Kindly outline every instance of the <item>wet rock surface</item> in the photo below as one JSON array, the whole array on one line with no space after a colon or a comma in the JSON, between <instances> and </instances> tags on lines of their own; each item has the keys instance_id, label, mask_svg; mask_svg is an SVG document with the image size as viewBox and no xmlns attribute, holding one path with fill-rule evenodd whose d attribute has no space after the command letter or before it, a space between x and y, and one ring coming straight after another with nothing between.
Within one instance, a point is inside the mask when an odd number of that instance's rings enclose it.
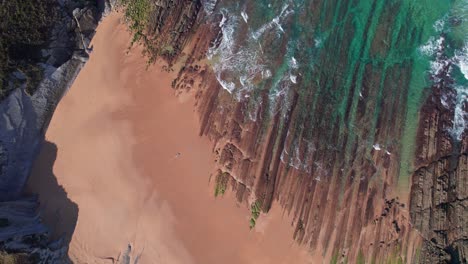
<instances>
[{"instance_id":1,"label":"wet rock surface","mask_svg":"<svg viewBox=\"0 0 468 264\"><path fill-rule=\"evenodd\" d=\"M409 108L411 69L415 62L410 56L394 61L396 51L388 43L395 35L394 44L416 49L422 33L410 16L398 22L393 14L408 8L396 3L391 8L378 10L379 16L372 15L378 8L377 2L372 5L363 30L358 35L353 25L353 15L346 12L347 8L325 9L327 1L318 1L310 16L322 19L322 25L331 25L336 13L344 17L337 30L331 31L325 50L316 57L320 70L313 81L301 83L303 78L296 79L306 90L291 90L288 111L282 111L281 105L271 106L267 92L259 92L257 109L245 101L240 101L224 90L206 59L207 51L218 46L223 33L220 26L223 17L216 14L216 1L155 1L147 37L154 49L151 54L163 57L169 63L167 70L180 70L172 85L179 94L195 88L196 105L202 123L200 134L211 138L216 156L219 193L229 189L235 192L238 202L250 207L256 203L266 214L274 202L278 202L292 219L295 240L321 253L325 259L339 261L362 259L369 261L398 261L410 263L467 263L467 159L468 141L465 132L459 141L447 132L452 125L453 111L441 104L441 97L450 90L450 78L442 71L431 77L439 81L426 93L421 108L415 112ZM0 189L4 200L18 199L50 117L56 104L87 58L87 50L99 12L91 7L69 9L66 26L57 29L57 42L67 43L74 49L52 48L48 51L51 68L49 76L32 96L18 89L0 104L4 118L1 122ZM416 123L416 143L413 152L404 150L405 121ZM402 162L414 164L405 185L398 186L402 169ZM106 0L101 3L103 9L109 10L116 2ZM354 33L356 39L365 38L361 46L351 46ZM360 59L352 63L347 61L350 50ZM420 117L407 121L408 111ZM275 115L269 115L269 108L273 108ZM380 24L370 22L386 21ZM388 64L381 58L388 58Z\"/></svg>"},{"instance_id":2,"label":"wet rock surface","mask_svg":"<svg viewBox=\"0 0 468 264\"><path fill-rule=\"evenodd\" d=\"M237 100L220 85L211 67L204 64L207 51L218 46L223 32L219 27L222 16L212 16L206 20L206 13L199 13L194 29L185 45L181 69L173 86L179 94L196 88L197 106L202 124L200 134L212 139L218 169L216 184L219 178L232 177L231 183L227 185L236 195L238 201L250 207L253 202L259 203L266 214L274 201L278 202L293 219L294 237L298 242L308 245L329 260L399 261L409 263L466 263L466 196L468 172L466 166L467 144L466 129L461 141L449 133L452 126L454 106L444 107L440 98L450 93L450 79L441 71L430 77L435 83L433 87L426 87L420 109L408 109L410 96L411 68L416 61L409 56L382 69L382 56L392 58L396 51L387 42L396 35L391 30L400 29L396 45L417 49L422 32L411 22L412 16L400 27L392 14L404 5L396 4L379 14L379 21L387 21L374 28L364 28L364 38L375 33L364 59L356 63L348 78L352 83L350 92L339 90L346 78L330 74L344 72L350 39L325 44L326 50L319 58L320 76L316 83L304 84L309 92L293 91L289 101L291 107L285 112L278 107L276 115L268 116L269 99L267 93L260 92L255 121L252 121L252 106L241 100ZM410 141L406 141L407 127L415 123L416 131ZM353 22L340 24L341 32L353 32ZM333 111L341 106L345 107L343 118L329 119L340 115ZM326 10L319 16L329 22L329 14ZM323 1L319 1L313 11L318 12ZM347 36L337 34L329 39L340 39ZM412 142L416 142L414 147L407 147Z\"/></svg>"},{"instance_id":3,"label":"wet rock surface","mask_svg":"<svg viewBox=\"0 0 468 264\"><path fill-rule=\"evenodd\" d=\"M442 92L451 91L450 83L452 83L449 73L449 61L445 68L438 73L439 82L432 87L432 93L427 99L422 108L418 134L418 144L416 161L418 167L412 176L410 203L410 214L413 227L420 232L423 239L423 243L421 251L421 263L468 263L468 258L468 158L468 138L465 132L462 136L460 141L448 132L452 124L450 117L453 113L453 108L443 107Z\"/></svg>"}]
</instances>

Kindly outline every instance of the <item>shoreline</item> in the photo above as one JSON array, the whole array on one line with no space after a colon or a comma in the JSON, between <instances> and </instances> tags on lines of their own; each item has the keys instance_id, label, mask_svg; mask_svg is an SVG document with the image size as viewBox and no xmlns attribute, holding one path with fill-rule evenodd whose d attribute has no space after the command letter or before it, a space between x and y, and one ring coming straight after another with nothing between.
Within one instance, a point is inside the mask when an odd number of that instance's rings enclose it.
<instances>
[{"instance_id":1,"label":"shoreline","mask_svg":"<svg viewBox=\"0 0 468 264\"><path fill-rule=\"evenodd\" d=\"M134 259L139 255L141 263L151 263L156 259L164 263L215 263L221 259L226 263L287 263L292 258L301 263L309 263L311 258L305 249L296 245L292 238L292 228L281 215L281 209L276 205L267 216L262 215L255 230L249 230L249 213L247 208L238 205L233 194L229 192L223 197L215 198L212 186L208 182L215 165L210 140L198 137L200 126L194 106L193 95L175 96L171 86L174 74L159 71L160 65L153 65L146 71L146 61L141 55L141 47L134 47L126 55L131 35L119 21L119 14L112 13L102 21L93 40L94 51L73 85L58 106L45 138L58 147L53 172L69 197L79 207L74 230L60 230L56 232L74 232L71 241L69 254L72 260L79 262L98 263L109 263L108 258L115 258L131 243ZM42 174L51 172L39 165L41 158L48 153L41 152L30 181L30 191L39 193L44 210L46 222L60 225L62 209L51 211L52 204L60 205L40 180Z\"/></svg>"}]
</instances>

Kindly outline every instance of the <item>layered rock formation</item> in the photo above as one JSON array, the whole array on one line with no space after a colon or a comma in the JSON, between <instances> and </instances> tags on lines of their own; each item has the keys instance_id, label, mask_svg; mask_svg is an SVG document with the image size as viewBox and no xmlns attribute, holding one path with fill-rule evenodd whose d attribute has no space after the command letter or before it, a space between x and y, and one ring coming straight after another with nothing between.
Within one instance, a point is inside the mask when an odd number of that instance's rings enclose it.
<instances>
[{"instance_id":1,"label":"layered rock formation","mask_svg":"<svg viewBox=\"0 0 468 264\"><path fill-rule=\"evenodd\" d=\"M334 262L375 262L466 263L466 182L468 177L466 167L466 129L462 136L461 142L448 132L453 124L453 108L442 108L440 97L448 90L438 84L418 90L413 89L418 60L412 55L422 41L427 29L433 25L417 23L419 15L409 3L395 3L385 8L383 2L374 1L366 7L367 17L359 18L363 27L356 28L352 21L357 18L339 3L328 5L322 0L310 7L312 23L335 26L323 44L324 48L314 59L320 70L299 79L301 88L290 91L287 96L290 106L284 110L281 105L272 105L267 90L260 91L253 119L251 101L238 99L223 89L211 67L204 63L207 50L216 48L222 40L221 17L199 11L196 17L193 13L187 27L198 29L192 32L183 30L171 31L171 38L189 40L181 57L182 67L172 86L179 91L197 89L197 103L202 125L200 133L212 139L219 169L215 186L217 195L229 185L236 194L238 201L247 205L259 204L266 214L274 201L279 202L288 214L292 216L296 240L309 246L328 260ZM171 16L181 14L179 9L167 7L165 12ZM175 25L159 20L155 28L165 28ZM418 102L427 96L427 92L431 93L420 108ZM166 33L155 38L164 40L168 37ZM175 5L183 5L183 1L175 1Z\"/></svg>"},{"instance_id":2,"label":"layered rock formation","mask_svg":"<svg viewBox=\"0 0 468 264\"><path fill-rule=\"evenodd\" d=\"M325 34L321 49L297 58L300 64L308 65L310 55L315 66L293 81L297 88L288 90L278 103L272 103L267 89L257 91L254 100L240 100L222 88L217 74L206 60L207 51L221 45L223 33L221 26L224 18L217 10L225 1L151 0L152 8L146 40L150 62L161 56L180 73L172 85L180 92L196 88L197 107L202 125L200 134L212 139L217 159L216 191L221 194L229 187L235 192L239 202L267 213L273 202L278 202L291 217L295 240L306 245L331 263L346 262L467 263L467 138L466 129L459 140L446 131L452 126L453 107L442 106L441 96L451 89L449 76L438 76L433 87L412 88L418 61L412 56L426 33L425 27L433 27L419 20L420 12L408 1L393 2L387 6L381 1L360 2L356 1L316 1L307 8L310 12L292 18L308 22L304 28L311 35ZM86 60L86 49L97 22L95 8L85 8L72 13L66 2L61 6L64 24L54 30L58 43L68 43L64 49L52 44L46 49L48 73L34 94L29 95L22 89L15 90L1 104L3 116L0 133L1 167L0 189L4 205L22 203L12 211L4 209L7 220L13 215L24 215L16 225L10 225L13 221L1 220L16 231L21 241L28 234L36 234L40 237L47 233L34 214L35 201L19 197L55 106ZM47 256L61 256L64 248L48 245ZM9 246L2 248L22 254L35 247L30 244L19 249ZM287 53L287 43L276 43L278 55ZM249 31L247 23L239 31ZM264 87L272 87L273 83L265 82ZM33 226L29 230L20 226ZM254 8L252 3L245 8Z\"/></svg>"},{"instance_id":3,"label":"layered rock formation","mask_svg":"<svg viewBox=\"0 0 468 264\"><path fill-rule=\"evenodd\" d=\"M421 110L416 155L416 169L412 177L410 201L410 210L412 226L420 232L423 239L421 263L466 263L468 258L468 137L465 130L460 141L448 132L453 125L452 117L454 113L456 92L452 85L454 81L450 74L452 65L446 54L444 47L440 45L437 60L444 66L431 77L436 82L432 88L432 93L426 100ZM464 102L465 111L468 110L468 102ZM451 105L446 107L443 103Z\"/></svg>"}]
</instances>

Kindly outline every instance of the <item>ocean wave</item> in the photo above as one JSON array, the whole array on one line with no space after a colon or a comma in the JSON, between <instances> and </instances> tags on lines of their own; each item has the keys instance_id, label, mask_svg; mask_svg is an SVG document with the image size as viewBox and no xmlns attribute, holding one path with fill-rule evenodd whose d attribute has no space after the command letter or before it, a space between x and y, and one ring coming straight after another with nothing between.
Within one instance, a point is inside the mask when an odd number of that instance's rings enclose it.
<instances>
[{"instance_id":1,"label":"ocean wave","mask_svg":"<svg viewBox=\"0 0 468 264\"><path fill-rule=\"evenodd\" d=\"M464 42L463 47L455 50L453 60L454 64L458 67L465 80L460 83L456 83L454 87L456 91L456 102L455 106L452 133L458 140L462 140L463 135L466 135L468 127L468 115L467 111L468 105L468 0L462 0L456 2L454 14L459 22L456 31L457 36L465 41Z\"/></svg>"},{"instance_id":2,"label":"ocean wave","mask_svg":"<svg viewBox=\"0 0 468 264\"><path fill-rule=\"evenodd\" d=\"M468 39L463 48L463 49L456 51L454 56L455 60L457 63L460 70L464 76L464 77L468 82Z\"/></svg>"},{"instance_id":3,"label":"ocean wave","mask_svg":"<svg viewBox=\"0 0 468 264\"><path fill-rule=\"evenodd\" d=\"M296 69L300 66L299 65L297 61L294 57L291 57L290 67L294 69Z\"/></svg>"},{"instance_id":4,"label":"ocean wave","mask_svg":"<svg viewBox=\"0 0 468 264\"><path fill-rule=\"evenodd\" d=\"M247 22L248 24L248 16L246 12L244 11L242 11L241 14L242 17L246 24Z\"/></svg>"},{"instance_id":5,"label":"ocean wave","mask_svg":"<svg viewBox=\"0 0 468 264\"><path fill-rule=\"evenodd\" d=\"M271 55L271 46L269 46L267 50L270 54L265 53L261 43L267 40L278 40L277 47L283 41L280 32L283 31L281 24L288 16L294 12L288 5L284 5L278 15L271 20L255 29L242 22L248 22L248 16L245 10L239 13L233 12L225 8L220 11L222 18L218 25L221 29L220 39L216 42L220 43L215 47L210 48L208 52L208 58L211 62L217 80L223 89L232 94L235 99L239 101L244 101L251 100L251 93L256 89L260 89L259 84L263 81L274 78L275 81L269 91L270 105L270 112L278 110L278 101L281 100L281 111L285 111L289 106L288 105L290 86L298 82L298 73L296 70L299 66L297 60L288 52L284 59L288 64L289 69L285 70L278 70L276 53ZM238 35L247 29L247 34L240 36ZM273 45L270 41L268 45ZM274 73L271 69L276 69ZM253 114L250 116L257 118Z\"/></svg>"},{"instance_id":6,"label":"ocean wave","mask_svg":"<svg viewBox=\"0 0 468 264\"><path fill-rule=\"evenodd\" d=\"M264 33L271 29L275 29L276 28L279 32L284 33L284 29L282 28L281 21L285 18L292 14L294 12L292 9L288 9L289 5L285 4L287 5L284 5L279 15L275 17L269 22L261 26L259 29L252 33L252 36L254 40L258 40Z\"/></svg>"},{"instance_id":7,"label":"ocean wave","mask_svg":"<svg viewBox=\"0 0 468 264\"><path fill-rule=\"evenodd\" d=\"M426 44L425 44L420 47L419 46L419 50L423 55L430 56L434 56L443 49L443 44L445 40L446 39L442 36L437 37L439 38L431 37L430 37Z\"/></svg>"},{"instance_id":8,"label":"ocean wave","mask_svg":"<svg viewBox=\"0 0 468 264\"><path fill-rule=\"evenodd\" d=\"M447 15L435 22L433 26L438 36L433 36L423 45L419 49L421 55L430 57L430 68L429 72L432 80L436 84L440 83L443 79L448 78L454 79L454 83L451 88L455 89L455 95L448 90L442 95L440 99L443 106L448 109L452 108L454 110L453 123L452 127L449 132L456 140L461 140L464 133L467 128L468 113L466 111L466 106L468 98L468 65L468 32L457 31L447 26L450 24L449 19L456 19L458 28L465 29L468 25L468 8L464 7L455 9L451 17ZM464 45L461 47L453 47L447 41L446 36L464 39ZM457 67L462 74L465 80L463 83L459 83L451 76L453 73L453 67ZM454 54L449 57L448 54Z\"/></svg>"},{"instance_id":9,"label":"ocean wave","mask_svg":"<svg viewBox=\"0 0 468 264\"><path fill-rule=\"evenodd\" d=\"M217 0L202 0L202 5L204 9L204 10L208 15L212 14L216 6L217 2Z\"/></svg>"},{"instance_id":10,"label":"ocean wave","mask_svg":"<svg viewBox=\"0 0 468 264\"><path fill-rule=\"evenodd\" d=\"M463 134L467 128L468 113L465 110L468 103L468 84L464 84L466 85L456 85L455 89L457 93L454 119L454 123L452 131L453 135L459 140L461 140ZM455 52L454 60L459 68L465 79L467 83L468 83L468 39L462 49Z\"/></svg>"},{"instance_id":11,"label":"ocean wave","mask_svg":"<svg viewBox=\"0 0 468 264\"><path fill-rule=\"evenodd\" d=\"M459 140L462 140L462 136L465 131L467 128L468 113L465 110L466 105L468 102L468 90L466 86L462 87L461 85L460 87L456 87L457 94L456 99L456 103L455 107L454 116L453 127L451 131L454 137L455 137Z\"/></svg>"}]
</instances>

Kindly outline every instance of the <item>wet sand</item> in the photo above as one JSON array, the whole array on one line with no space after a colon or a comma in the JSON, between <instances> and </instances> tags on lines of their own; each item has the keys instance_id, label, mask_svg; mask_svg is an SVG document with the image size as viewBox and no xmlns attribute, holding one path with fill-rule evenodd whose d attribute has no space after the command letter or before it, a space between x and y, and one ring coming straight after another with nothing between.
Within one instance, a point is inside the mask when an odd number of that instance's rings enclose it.
<instances>
[{"instance_id":1,"label":"wet sand","mask_svg":"<svg viewBox=\"0 0 468 264\"><path fill-rule=\"evenodd\" d=\"M46 222L56 226L56 236L67 232L71 238L69 256L76 263L112 263L111 258L115 258L131 244L134 257L140 255L140 263L198 263L202 264L221 263L279 263L319 263L310 259L306 250L295 244L292 239L292 230L287 217L283 216L280 208L274 206L270 214L261 216L255 230L249 230L250 211L244 206L236 204L235 199L229 195L215 199L213 187L208 183L213 167L212 144L205 138L199 137L199 122L193 107L194 101L190 95L176 97L170 85L174 75L161 71L161 65L155 65L146 70L146 61L141 55L141 49L137 47L127 52L131 37L117 14L112 14L102 22L93 41L94 50L89 61L57 108L46 136L48 147L44 147L36 164L29 185L31 192L39 192ZM56 157L53 167L53 173L71 201L79 206L75 226L64 221L73 222L65 203L61 202L41 176L52 173L43 161L49 158L52 144L56 145Z\"/></svg>"}]
</instances>

